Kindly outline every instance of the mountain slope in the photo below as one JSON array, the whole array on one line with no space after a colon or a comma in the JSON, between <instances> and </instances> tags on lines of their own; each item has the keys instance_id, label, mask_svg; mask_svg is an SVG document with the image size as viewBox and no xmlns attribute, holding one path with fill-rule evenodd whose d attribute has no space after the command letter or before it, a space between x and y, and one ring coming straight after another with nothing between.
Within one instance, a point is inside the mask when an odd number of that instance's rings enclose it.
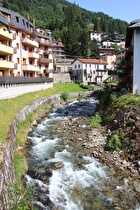
<instances>
[{"instance_id":1,"label":"mountain slope","mask_svg":"<svg viewBox=\"0 0 140 210\"><path fill-rule=\"evenodd\" d=\"M71 5L71 3L70 3L65 0L30 0L31 1L25 0L2 0L2 6L17 12L24 16L28 13L29 13L31 19L35 19L35 22L36 26L42 26L48 28L52 30L56 29L60 30L64 27L65 13L69 5ZM81 9L81 12L83 20L89 27L90 30L94 29L103 31L111 34L112 33L116 31L121 34L125 34L126 28L128 24L127 22L118 19L114 19L105 14L100 12L98 13L88 11L84 9Z\"/></svg>"}]
</instances>

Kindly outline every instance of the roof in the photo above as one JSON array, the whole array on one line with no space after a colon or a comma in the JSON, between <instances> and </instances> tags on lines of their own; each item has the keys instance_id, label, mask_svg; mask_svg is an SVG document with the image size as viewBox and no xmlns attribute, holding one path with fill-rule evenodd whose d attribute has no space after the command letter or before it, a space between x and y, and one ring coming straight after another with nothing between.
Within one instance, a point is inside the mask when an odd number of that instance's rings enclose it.
<instances>
[{"instance_id":1,"label":"roof","mask_svg":"<svg viewBox=\"0 0 140 210\"><path fill-rule=\"evenodd\" d=\"M136 20L131 21L129 26L127 28L126 34L125 47L128 47L130 44L133 34L134 29L139 28L140 28L140 19L136 19Z\"/></svg>"},{"instance_id":2,"label":"roof","mask_svg":"<svg viewBox=\"0 0 140 210\"><path fill-rule=\"evenodd\" d=\"M97 64L106 64L108 63L103 60L95 59L84 59L78 58L75 60L77 60L83 63Z\"/></svg>"}]
</instances>

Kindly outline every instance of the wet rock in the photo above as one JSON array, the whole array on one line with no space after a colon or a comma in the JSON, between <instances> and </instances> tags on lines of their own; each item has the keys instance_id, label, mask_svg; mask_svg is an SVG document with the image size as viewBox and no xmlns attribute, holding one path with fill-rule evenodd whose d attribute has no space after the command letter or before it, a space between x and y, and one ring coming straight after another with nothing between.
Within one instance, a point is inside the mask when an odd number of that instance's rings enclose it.
<instances>
[{"instance_id":1,"label":"wet rock","mask_svg":"<svg viewBox=\"0 0 140 210\"><path fill-rule=\"evenodd\" d=\"M61 162L54 162L56 163L52 163L52 166L54 170L55 170L59 169L63 167L63 163Z\"/></svg>"},{"instance_id":2,"label":"wet rock","mask_svg":"<svg viewBox=\"0 0 140 210\"><path fill-rule=\"evenodd\" d=\"M139 193L140 193L140 180L136 179L137 180L133 180L135 181L133 182L135 190Z\"/></svg>"}]
</instances>

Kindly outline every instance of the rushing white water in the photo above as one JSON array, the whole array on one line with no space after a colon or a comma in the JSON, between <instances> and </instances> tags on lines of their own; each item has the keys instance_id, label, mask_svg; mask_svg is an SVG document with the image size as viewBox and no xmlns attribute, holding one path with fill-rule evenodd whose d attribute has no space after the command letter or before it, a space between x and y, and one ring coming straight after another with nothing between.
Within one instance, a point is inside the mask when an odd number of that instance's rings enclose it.
<instances>
[{"instance_id":1,"label":"rushing white water","mask_svg":"<svg viewBox=\"0 0 140 210\"><path fill-rule=\"evenodd\" d=\"M89 112L93 115L96 102L93 98L89 103L84 103L84 106L77 101L61 108L55 110L46 117L34 130L28 138L32 144L31 148L29 151L31 160L29 164L30 169L29 172L30 176L26 174L26 182L29 183L34 182L38 188L38 192L41 192L45 198L44 203L39 200L34 202L39 209L52 209L48 205L46 201L48 197L54 206L53 209L68 210L84 210L113 209L119 205L120 205L119 209L131 209L138 210L139 206L135 200L135 206L131 208L127 201L126 197L129 196L129 201L133 200L134 195L126 180L121 177L113 171L93 157L89 157L84 155L79 157L77 153L74 150L74 145L72 146L66 143L67 142L65 138L63 140L63 128L61 135L57 136L53 131L54 127L59 125L59 121L68 121L69 117L73 116L72 121L76 121L78 116L86 116ZM62 163L61 167L50 167L55 163ZM52 174L46 179L48 169ZM80 127L84 129L87 125L83 123ZM33 171L35 171L33 175Z\"/></svg>"}]
</instances>

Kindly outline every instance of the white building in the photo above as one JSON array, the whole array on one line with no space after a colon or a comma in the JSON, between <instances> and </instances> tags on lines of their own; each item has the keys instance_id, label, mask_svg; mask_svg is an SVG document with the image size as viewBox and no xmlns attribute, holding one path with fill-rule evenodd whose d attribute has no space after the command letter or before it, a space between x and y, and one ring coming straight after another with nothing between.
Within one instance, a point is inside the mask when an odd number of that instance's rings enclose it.
<instances>
[{"instance_id":1,"label":"white building","mask_svg":"<svg viewBox=\"0 0 140 210\"><path fill-rule=\"evenodd\" d=\"M127 78L127 82L129 86L134 94L139 94L140 96L140 19L139 19L131 22L127 29L126 38L126 47L127 51L126 52L126 56L125 61L126 59L126 64Z\"/></svg>"},{"instance_id":2,"label":"white building","mask_svg":"<svg viewBox=\"0 0 140 210\"><path fill-rule=\"evenodd\" d=\"M92 31L89 31L90 37L91 40L95 39L99 42L101 42L102 38L102 36L103 32L94 30L90 30Z\"/></svg>"},{"instance_id":3,"label":"white building","mask_svg":"<svg viewBox=\"0 0 140 210\"><path fill-rule=\"evenodd\" d=\"M100 84L106 80L108 76L107 64L108 63L102 60L94 59L83 59L77 58L77 59L73 61L72 66L72 76L73 80L80 81L84 84L93 83Z\"/></svg>"}]
</instances>

